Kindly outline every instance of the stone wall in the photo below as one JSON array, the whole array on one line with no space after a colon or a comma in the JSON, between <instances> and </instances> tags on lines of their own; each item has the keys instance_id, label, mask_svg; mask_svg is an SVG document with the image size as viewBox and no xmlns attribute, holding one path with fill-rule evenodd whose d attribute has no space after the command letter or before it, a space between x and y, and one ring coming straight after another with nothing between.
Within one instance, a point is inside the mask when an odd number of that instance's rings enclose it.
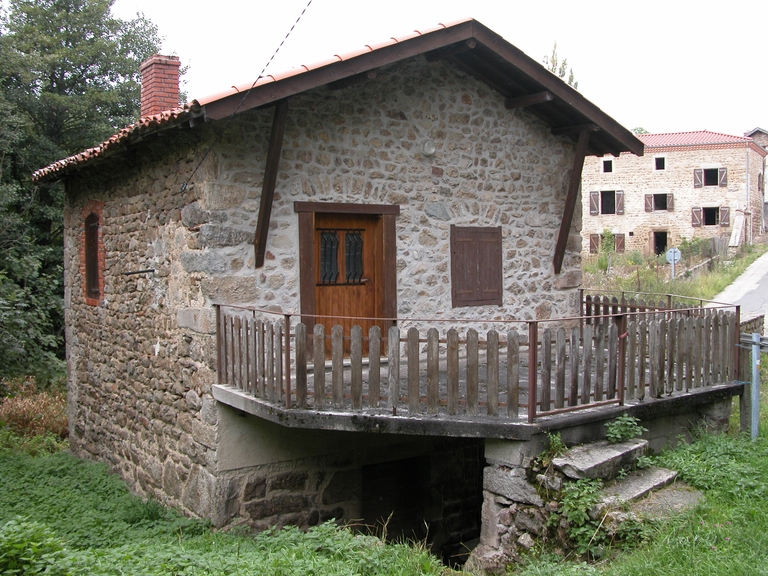
<instances>
[{"instance_id":1,"label":"stone wall","mask_svg":"<svg viewBox=\"0 0 768 576\"><path fill-rule=\"evenodd\" d=\"M314 497L317 520L341 507L350 518L355 510L337 502L324 503L330 476L318 481L322 461L302 460L306 475L292 473L293 451L283 451L274 471L262 477L258 455L233 467L223 465L221 410L209 392L216 379L214 303L251 304L287 312L299 311L298 230L293 201L400 204L397 226L398 308L400 315L480 318L514 315L525 318L570 315L577 311L580 280L580 214L575 215L562 275L554 276L551 263L574 152L573 141L552 136L547 126L523 111L505 111L502 97L475 80L443 64L416 59L381 70L376 80L337 91L321 89L291 99L264 268L254 270L253 241L271 123L271 110L253 110L231 119L183 130L175 128L126 147L123 155L68 176L65 216L65 303L71 443L74 453L107 461L138 491L223 525L238 515L253 523L283 521L270 511L296 510ZM450 224L502 226L504 254L504 306L450 309L448 236ZM93 305L85 304L80 259L84 210L96 201L101 207L103 297ZM422 156L417 147L425 137L435 140L438 150L432 158ZM311 519L298 512L286 512L286 518L308 525ZM247 438L259 451L269 443L266 438Z\"/></svg>"},{"instance_id":2,"label":"stone wall","mask_svg":"<svg viewBox=\"0 0 768 576\"><path fill-rule=\"evenodd\" d=\"M646 154L642 158L625 152L619 157L588 157L585 161L582 179L582 205L583 209L582 248L584 256L589 253L589 234L601 234L606 229L625 236L625 251L653 252L653 231L668 231L667 243L669 247L678 246L683 238L723 236L729 238L739 210L745 210L748 196L750 215L744 225L743 237L749 242L752 236L760 233L762 226L762 193L758 191L758 175L763 171L763 156L752 149L740 144L703 150L646 148ZM624 215L610 214L590 215L589 192L606 190L624 190ZM693 206L704 207L730 206L730 226L691 226L691 210ZM727 187L709 186L694 189L693 174L694 168L708 168L727 167ZM669 194L674 194L674 210L645 212L644 194ZM607 174L602 171L603 159L613 160L613 171ZM665 157L666 170L655 170L655 157ZM746 186L747 164L749 168L749 195Z\"/></svg>"}]
</instances>

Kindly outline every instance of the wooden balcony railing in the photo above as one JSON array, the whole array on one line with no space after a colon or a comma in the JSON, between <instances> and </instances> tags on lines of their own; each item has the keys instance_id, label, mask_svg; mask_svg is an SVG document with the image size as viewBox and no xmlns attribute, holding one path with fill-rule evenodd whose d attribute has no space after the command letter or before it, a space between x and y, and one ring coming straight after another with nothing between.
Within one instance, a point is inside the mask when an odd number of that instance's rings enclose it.
<instances>
[{"instance_id":1,"label":"wooden balcony railing","mask_svg":"<svg viewBox=\"0 0 768 576\"><path fill-rule=\"evenodd\" d=\"M589 296L583 298L583 316L545 321L483 321L398 319L385 335L374 325L366 335L357 325L346 335L338 324L327 335L319 322L309 334L300 317L241 306L217 306L218 384L232 386L268 405L306 410L470 419L484 418L534 422L535 418L581 409L683 394L689 391L734 380L737 365L738 307L685 307L665 299L661 302L625 301ZM330 340L331 358L326 359L326 340ZM481 334L474 326L491 326Z\"/></svg>"}]
</instances>

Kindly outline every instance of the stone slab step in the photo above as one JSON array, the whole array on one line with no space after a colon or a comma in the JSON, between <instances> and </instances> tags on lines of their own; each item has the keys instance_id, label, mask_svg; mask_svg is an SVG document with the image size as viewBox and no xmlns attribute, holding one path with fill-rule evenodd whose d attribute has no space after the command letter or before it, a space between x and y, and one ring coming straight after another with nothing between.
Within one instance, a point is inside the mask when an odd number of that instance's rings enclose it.
<instances>
[{"instance_id":1,"label":"stone slab step","mask_svg":"<svg viewBox=\"0 0 768 576\"><path fill-rule=\"evenodd\" d=\"M653 491L668 485L676 478L678 472L658 467L651 467L640 470L635 470L622 479L618 479L603 489L601 502L603 506L613 507L638 500Z\"/></svg>"},{"instance_id":2,"label":"stone slab step","mask_svg":"<svg viewBox=\"0 0 768 576\"><path fill-rule=\"evenodd\" d=\"M626 442L610 444L605 441L597 442L575 447L562 456L553 459L553 465L566 476L572 479L580 479L585 478L610 480L616 477L620 470L632 467L637 458L645 453L648 442L642 439L633 439Z\"/></svg>"}]
</instances>

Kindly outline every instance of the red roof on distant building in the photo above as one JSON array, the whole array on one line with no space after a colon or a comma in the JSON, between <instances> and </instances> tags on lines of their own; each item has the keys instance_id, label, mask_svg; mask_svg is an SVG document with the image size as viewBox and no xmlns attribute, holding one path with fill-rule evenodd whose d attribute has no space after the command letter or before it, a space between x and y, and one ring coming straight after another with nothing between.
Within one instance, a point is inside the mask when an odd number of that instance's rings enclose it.
<instances>
[{"instance_id":1,"label":"red roof on distant building","mask_svg":"<svg viewBox=\"0 0 768 576\"><path fill-rule=\"evenodd\" d=\"M646 147L694 146L717 144L746 143L753 139L740 136L736 136L702 130L702 131L668 133L654 134L640 134L636 136L642 141Z\"/></svg>"}]
</instances>

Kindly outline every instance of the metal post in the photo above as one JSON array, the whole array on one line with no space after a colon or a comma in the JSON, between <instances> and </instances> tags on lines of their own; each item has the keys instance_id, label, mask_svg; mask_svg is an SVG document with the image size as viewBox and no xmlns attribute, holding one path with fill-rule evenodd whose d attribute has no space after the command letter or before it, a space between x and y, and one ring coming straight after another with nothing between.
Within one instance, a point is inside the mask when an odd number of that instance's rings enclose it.
<instances>
[{"instance_id":1,"label":"metal post","mask_svg":"<svg viewBox=\"0 0 768 576\"><path fill-rule=\"evenodd\" d=\"M537 370L538 326L538 322L533 321L528 323L528 338L529 342L528 359L529 363L528 370L528 423L533 423L536 415L537 405Z\"/></svg>"},{"instance_id":2,"label":"metal post","mask_svg":"<svg viewBox=\"0 0 768 576\"><path fill-rule=\"evenodd\" d=\"M219 304L215 304L216 316L216 337L217 359L217 376L218 384L222 384L222 335L221 310Z\"/></svg>"},{"instance_id":3,"label":"metal post","mask_svg":"<svg viewBox=\"0 0 768 576\"><path fill-rule=\"evenodd\" d=\"M761 342L761 337L759 333L752 333L752 368L751 401L751 436L752 440L756 440L759 434L759 420L760 398L760 364Z\"/></svg>"}]
</instances>

